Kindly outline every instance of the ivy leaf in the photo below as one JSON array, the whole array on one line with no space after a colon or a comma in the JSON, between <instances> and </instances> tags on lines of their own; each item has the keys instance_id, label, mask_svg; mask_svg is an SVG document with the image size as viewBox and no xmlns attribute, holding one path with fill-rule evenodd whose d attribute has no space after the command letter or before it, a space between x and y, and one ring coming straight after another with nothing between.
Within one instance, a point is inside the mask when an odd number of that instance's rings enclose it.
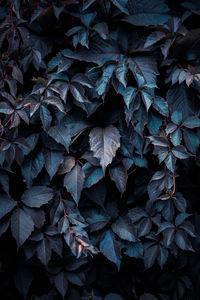
<instances>
[{"instance_id":1,"label":"ivy leaf","mask_svg":"<svg viewBox=\"0 0 200 300\"><path fill-rule=\"evenodd\" d=\"M188 128L195 128L200 127L200 119L195 116L193 116L188 118L184 121L183 122L183 126L187 127Z\"/></svg>"},{"instance_id":2,"label":"ivy leaf","mask_svg":"<svg viewBox=\"0 0 200 300\"><path fill-rule=\"evenodd\" d=\"M137 90L133 87L130 86L126 88L123 93L123 96L125 104L127 107L129 109L131 102L134 101L134 100L137 94L136 91Z\"/></svg>"},{"instance_id":3,"label":"ivy leaf","mask_svg":"<svg viewBox=\"0 0 200 300\"><path fill-rule=\"evenodd\" d=\"M168 114L168 105L167 103L163 98L159 97L155 97L153 104L154 107L158 112L164 116L168 116L169 112Z\"/></svg>"},{"instance_id":4,"label":"ivy leaf","mask_svg":"<svg viewBox=\"0 0 200 300\"><path fill-rule=\"evenodd\" d=\"M158 72L156 62L153 58L149 57L141 56L136 56L136 57L129 59L129 67L136 79L140 87L141 86L146 85L152 87L156 87L156 77L158 74Z\"/></svg>"},{"instance_id":5,"label":"ivy leaf","mask_svg":"<svg viewBox=\"0 0 200 300\"><path fill-rule=\"evenodd\" d=\"M103 73L101 78L97 83L96 90L99 96L102 96L106 91L108 87L114 71L116 66L112 64L105 66L103 70Z\"/></svg>"},{"instance_id":6,"label":"ivy leaf","mask_svg":"<svg viewBox=\"0 0 200 300\"><path fill-rule=\"evenodd\" d=\"M122 12L128 15L129 14L128 11L126 7L128 0L111 0L114 5Z\"/></svg>"},{"instance_id":7,"label":"ivy leaf","mask_svg":"<svg viewBox=\"0 0 200 300\"><path fill-rule=\"evenodd\" d=\"M153 45L165 37L165 33L161 31L155 31L153 32L148 36L144 45L144 49L145 48L149 47Z\"/></svg>"},{"instance_id":8,"label":"ivy leaf","mask_svg":"<svg viewBox=\"0 0 200 300\"><path fill-rule=\"evenodd\" d=\"M37 151L39 152L34 155L29 156L31 157L26 157L22 165L22 173L27 182L27 183L29 187L32 183L32 180L36 178L41 171L44 165L44 157L42 151Z\"/></svg>"},{"instance_id":9,"label":"ivy leaf","mask_svg":"<svg viewBox=\"0 0 200 300\"><path fill-rule=\"evenodd\" d=\"M157 257L158 253L158 247L157 245L153 245L153 246L147 248L144 253L144 263L146 268L151 268L154 263Z\"/></svg>"},{"instance_id":10,"label":"ivy leaf","mask_svg":"<svg viewBox=\"0 0 200 300\"><path fill-rule=\"evenodd\" d=\"M24 210L20 208L17 208L12 215L11 220L11 229L13 236L15 239L17 243L18 248L19 247L25 242L32 232L34 228L34 223L31 217L27 214L26 214Z\"/></svg>"},{"instance_id":11,"label":"ivy leaf","mask_svg":"<svg viewBox=\"0 0 200 300\"><path fill-rule=\"evenodd\" d=\"M189 157L190 156L188 152L187 152L185 147L181 145L177 145L179 146L174 146L176 147L172 148L172 152L175 157L181 159L185 159Z\"/></svg>"},{"instance_id":12,"label":"ivy leaf","mask_svg":"<svg viewBox=\"0 0 200 300\"><path fill-rule=\"evenodd\" d=\"M98 183L103 177L103 173L102 168L98 167L95 167L90 164L91 163L86 163L83 167L83 168L85 175L85 179L84 188L89 188Z\"/></svg>"},{"instance_id":13,"label":"ivy leaf","mask_svg":"<svg viewBox=\"0 0 200 300\"><path fill-rule=\"evenodd\" d=\"M126 169L123 164L121 164L114 167L111 167L109 170L110 175L111 179L115 182L116 186L122 195L126 189L126 186L128 177Z\"/></svg>"},{"instance_id":14,"label":"ivy leaf","mask_svg":"<svg viewBox=\"0 0 200 300\"><path fill-rule=\"evenodd\" d=\"M105 174L105 170L107 166L111 163L113 158L115 157L117 149L120 147L120 134L117 128L112 125L109 126L105 128L96 127L92 129L89 135L90 141L90 145L91 149L94 153L94 156L99 159L103 170L104 175Z\"/></svg>"},{"instance_id":15,"label":"ivy leaf","mask_svg":"<svg viewBox=\"0 0 200 300\"><path fill-rule=\"evenodd\" d=\"M4 217L5 215L13 210L13 208L17 206L17 201L14 201L10 196L1 194L0 197L0 219Z\"/></svg>"},{"instance_id":16,"label":"ivy leaf","mask_svg":"<svg viewBox=\"0 0 200 300\"><path fill-rule=\"evenodd\" d=\"M106 296L104 299L105 300L123 300L123 299L120 295L113 293L111 293L107 295Z\"/></svg>"},{"instance_id":17,"label":"ivy leaf","mask_svg":"<svg viewBox=\"0 0 200 300\"><path fill-rule=\"evenodd\" d=\"M124 20L125 21L131 24L138 26L160 25L162 25L169 19L169 15L166 14L169 10L169 9L165 3L164 0L153 0L149 3L148 0L144 0L140 1L139 6L137 0L132 0L134 1L129 1L129 5L128 7L130 16L125 17Z\"/></svg>"},{"instance_id":18,"label":"ivy leaf","mask_svg":"<svg viewBox=\"0 0 200 300\"><path fill-rule=\"evenodd\" d=\"M30 286L33 278L32 273L30 269L31 268L23 267L18 267L14 275L14 278L16 286L19 291L23 296L25 298L26 298L29 291Z\"/></svg>"},{"instance_id":19,"label":"ivy leaf","mask_svg":"<svg viewBox=\"0 0 200 300\"><path fill-rule=\"evenodd\" d=\"M51 250L50 246L49 241L48 239L43 237L42 240L40 240L39 244L37 246L37 255L42 264L45 264L43 265L48 266L49 261L51 257Z\"/></svg>"},{"instance_id":20,"label":"ivy leaf","mask_svg":"<svg viewBox=\"0 0 200 300\"><path fill-rule=\"evenodd\" d=\"M78 204L85 179L85 174L82 168L77 164L72 168L72 170L65 175L64 180L64 185L73 198L77 205L79 205Z\"/></svg>"},{"instance_id":21,"label":"ivy leaf","mask_svg":"<svg viewBox=\"0 0 200 300\"><path fill-rule=\"evenodd\" d=\"M62 164L64 157L63 159L63 154L62 152L52 151L45 149L44 154L45 166L48 173L50 177L51 180L52 178L56 173L57 172L60 165L61 164Z\"/></svg>"},{"instance_id":22,"label":"ivy leaf","mask_svg":"<svg viewBox=\"0 0 200 300\"><path fill-rule=\"evenodd\" d=\"M26 205L30 207L36 207L36 208L48 203L53 197L53 190L50 188L43 186L34 186L32 187L26 191L24 193L21 198L21 201Z\"/></svg>"},{"instance_id":23,"label":"ivy leaf","mask_svg":"<svg viewBox=\"0 0 200 300\"><path fill-rule=\"evenodd\" d=\"M142 258L143 254L143 244L140 242L136 242L134 243L129 243L127 247L127 249L124 253L130 257L141 258Z\"/></svg>"},{"instance_id":24,"label":"ivy leaf","mask_svg":"<svg viewBox=\"0 0 200 300\"><path fill-rule=\"evenodd\" d=\"M66 272L61 272L57 274L54 280L55 284L56 287L58 291L59 291L63 298L64 299L66 293L68 288L68 282L67 277L65 273Z\"/></svg>"},{"instance_id":25,"label":"ivy leaf","mask_svg":"<svg viewBox=\"0 0 200 300\"><path fill-rule=\"evenodd\" d=\"M126 240L132 242L136 242L136 230L134 226L131 222L131 220L127 217L119 217L117 221L115 221L112 225L112 229L114 233L118 235L121 239Z\"/></svg>"},{"instance_id":26,"label":"ivy leaf","mask_svg":"<svg viewBox=\"0 0 200 300\"><path fill-rule=\"evenodd\" d=\"M48 133L56 142L61 144L66 148L67 152L69 151L69 147L71 140L71 138L69 134L69 130L66 127L57 125L57 126L50 127L50 130L49 128Z\"/></svg>"},{"instance_id":27,"label":"ivy leaf","mask_svg":"<svg viewBox=\"0 0 200 300\"><path fill-rule=\"evenodd\" d=\"M9 115L13 113L14 111L14 110L9 103L2 101L0 103L0 113L8 114Z\"/></svg>"},{"instance_id":28,"label":"ivy leaf","mask_svg":"<svg viewBox=\"0 0 200 300\"><path fill-rule=\"evenodd\" d=\"M119 270L121 261L121 257L120 248L118 243L115 238L114 234L109 230L108 230L103 238L100 243L100 250L103 254L106 257L111 261L117 265L118 270Z\"/></svg>"},{"instance_id":29,"label":"ivy leaf","mask_svg":"<svg viewBox=\"0 0 200 300\"><path fill-rule=\"evenodd\" d=\"M75 158L71 156L65 156L67 157L63 157L65 158L61 161L60 166L58 170L58 174L61 175L62 175L71 171L71 169L75 166L75 162L76 162Z\"/></svg>"}]
</instances>

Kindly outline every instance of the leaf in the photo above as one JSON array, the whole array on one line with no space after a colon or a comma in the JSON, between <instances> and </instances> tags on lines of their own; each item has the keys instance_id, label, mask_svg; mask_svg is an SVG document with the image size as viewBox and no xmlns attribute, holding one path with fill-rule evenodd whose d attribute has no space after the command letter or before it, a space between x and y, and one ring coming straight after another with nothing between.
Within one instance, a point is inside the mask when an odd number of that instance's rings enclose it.
<instances>
[{"instance_id":1,"label":"leaf","mask_svg":"<svg viewBox=\"0 0 200 300\"><path fill-rule=\"evenodd\" d=\"M101 38L105 40L106 38L107 40L109 32L107 24L104 22L100 22L102 23L98 23L93 26L93 30L94 30L99 34Z\"/></svg>"},{"instance_id":2,"label":"leaf","mask_svg":"<svg viewBox=\"0 0 200 300\"><path fill-rule=\"evenodd\" d=\"M6 195L9 195L9 178L7 174L5 173L7 172L0 171L0 181L1 187L3 190L4 191L8 194Z\"/></svg>"},{"instance_id":3,"label":"leaf","mask_svg":"<svg viewBox=\"0 0 200 300\"><path fill-rule=\"evenodd\" d=\"M43 105L41 105L40 108L40 117L44 130L47 131L49 130L52 120L52 117L50 111Z\"/></svg>"},{"instance_id":4,"label":"leaf","mask_svg":"<svg viewBox=\"0 0 200 300\"><path fill-rule=\"evenodd\" d=\"M149 47L153 45L164 38L165 37L165 33L161 31L155 31L153 32L148 36L144 45L144 49L145 48Z\"/></svg>"},{"instance_id":5,"label":"leaf","mask_svg":"<svg viewBox=\"0 0 200 300\"><path fill-rule=\"evenodd\" d=\"M83 10L85 10L92 4L97 0L83 0Z\"/></svg>"},{"instance_id":6,"label":"leaf","mask_svg":"<svg viewBox=\"0 0 200 300\"><path fill-rule=\"evenodd\" d=\"M174 202L176 207L180 212L184 213L186 211L187 203L185 199L182 195L181 193L176 193L175 196Z\"/></svg>"},{"instance_id":7,"label":"leaf","mask_svg":"<svg viewBox=\"0 0 200 300\"><path fill-rule=\"evenodd\" d=\"M168 105L167 103L163 98L159 97L155 97L153 104L154 107L158 112L164 116L168 116L169 112L168 114Z\"/></svg>"},{"instance_id":8,"label":"leaf","mask_svg":"<svg viewBox=\"0 0 200 300\"><path fill-rule=\"evenodd\" d=\"M186 233L182 230L178 230L175 235L175 240L176 244L180 249L185 250L189 250L193 251L193 249L190 242L187 237Z\"/></svg>"},{"instance_id":9,"label":"leaf","mask_svg":"<svg viewBox=\"0 0 200 300\"><path fill-rule=\"evenodd\" d=\"M64 113L65 111L64 107L60 99L54 96L51 96L42 101L44 103L46 103L52 105L56 107L62 112Z\"/></svg>"},{"instance_id":10,"label":"leaf","mask_svg":"<svg viewBox=\"0 0 200 300\"><path fill-rule=\"evenodd\" d=\"M134 101L137 94L136 93L136 89L133 87L130 86L128 87L124 90L123 95L124 101L128 109L129 109L129 107L132 101Z\"/></svg>"},{"instance_id":11,"label":"leaf","mask_svg":"<svg viewBox=\"0 0 200 300\"><path fill-rule=\"evenodd\" d=\"M120 60L120 61L116 67L115 71L116 77L119 81L124 87L125 88L126 88L127 82L127 76L128 68L127 61L124 59Z\"/></svg>"},{"instance_id":12,"label":"leaf","mask_svg":"<svg viewBox=\"0 0 200 300\"><path fill-rule=\"evenodd\" d=\"M167 261L168 255L168 251L167 249L160 246L159 249L159 256L157 257L157 261L161 268L162 270L164 265Z\"/></svg>"},{"instance_id":13,"label":"leaf","mask_svg":"<svg viewBox=\"0 0 200 300\"><path fill-rule=\"evenodd\" d=\"M165 160L165 163L168 169L172 172L176 171L175 170L176 159L170 151Z\"/></svg>"},{"instance_id":14,"label":"leaf","mask_svg":"<svg viewBox=\"0 0 200 300\"><path fill-rule=\"evenodd\" d=\"M18 248L25 242L32 232L34 228L34 223L32 219L29 215L25 213L23 209L19 208L17 208L12 215L11 220L11 228L12 234L16 241Z\"/></svg>"},{"instance_id":15,"label":"leaf","mask_svg":"<svg viewBox=\"0 0 200 300\"><path fill-rule=\"evenodd\" d=\"M112 225L112 229L114 233L118 235L121 239L126 240L132 242L136 242L136 230L134 226L131 222L131 220L127 217L119 217Z\"/></svg>"},{"instance_id":16,"label":"leaf","mask_svg":"<svg viewBox=\"0 0 200 300\"><path fill-rule=\"evenodd\" d=\"M123 300L123 299L120 295L113 293L111 293L107 295L106 296L104 299L105 300Z\"/></svg>"},{"instance_id":17,"label":"leaf","mask_svg":"<svg viewBox=\"0 0 200 300\"><path fill-rule=\"evenodd\" d=\"M175 225L178 226L182 224L190 215L191 214L186 213L182 213L178 215L177 214L175 221Z\"/></svg>"},{"instance_id":18,"label":"leaf","mask_svg":"<svg viewBox=\"0 0 200 300\"><path fill-rule=\"evenodd\" d=\"M13 113L14 111L14 109L10 106L11 105L6 102L2 101L0 103L0 113L8 114L9 115Z\"/></svg>"},{"instance_id":19,"label":"leaf","mask_svg":"<svg viewBox=\"0 0 200 300\"><path fill-rule=\"evenodd\" d=\"M157 245L153 245L153 246L147 248L144 253L144 264L147 269L151 267L154 263L157 257L158 253L158 247Z\"/></svg>"},{"instance_id":20,"label":"leaf","mask_svg":"<svg viewBox=\"0 0 200 300\"><path fill-rule=\"evenodd\" d=\"M38 243L37 248L37 255L42 264L45 264L43 265L48 266L49 261L51 257L51 250L49 242L47 238L44 238Z\"/></svg>"},{"instance_id":21,"label":"leaf","mask_svg":"<svg viewBox=\"0 0 200 300\"><path fill-rule=\"evenodd\" d=\"M153 101L153 97L152 97L151 93L147 92L146 90L142 90L141 93L141 97L146 107L146 111L148 111Z\"/></svg>"},{"instance_id":22,"label":"leaf","mask_svg":"<svg viewBox=\"0 0 200 300\"><path fill-rule=\"evenodd\" d=\"M182 224L181 224L180 228L182 229L188 234L192 237L194 237L192 238L196 237L195 230L195 228L193 224L189 221L186 221Z\"/></svg>"},{"instance_id":23,"label":"leaf","mask_svg":"<svg viewBox=\"0 0 200 300\"><path fill-rule=\"evenodd\" d=\"M39 138L39 134L35 133L37 134L32 134L26 138L27 144L28 142L29 147L25 149L24 147L23 150L23 151L25 155L27 155L34 149L37 144Z\"/></svg>"},{"instance_id":24,"label":"leaf","mask_svg":"<svg viewBox=\"0 0 200 300\"><path fill-rule=\"evenodd\" d=\"M23 84L23 75L20 69L15 65L14 64L12 71L12 77L16 80L22 84Z\"/></svg>"},{"instance_id":25,"label":"leaf","mask_svg":"<svg viewBox=\"0 0 200 300\"><path fill-rule=\"evenodd\" d=\"M193 116L188 118L184 121L183 122L183 126L187 127L188 128L195 128L200 127L200 119L195 116Z\"/></svg>"},{"instance_id":26,"label":"leaf","mask_svg":"<svg viewBox=\"0 0 200 300\"><path fill-rule=\"evenodd\" d=\"M114 5L122 12L128 15L128 11L126 7L128 0L111 0Z\"/></svg>"},{"instance_id":27,"label":"leaf","mask_svg":"<svg viewBox=\"0 0 200 300\"><path fill-rule=\"evenodd\" d=\"M19 291L23 296L25 298L26 298L30 288L31 283L33 278L32 273L30 269L31 268L22 267L18 267L14 275L14 278L16 286Z\"/></svg>"},{"instance_id":28,"label":"leaf","mask_svg":"<svg viewBox=\"0 0 200 300\"><path fill-rule=\"evenodd\" d=\"M120 267L121 257L120 248L118 243L115 239L114 234L109 230L108 230L103 238L100 243L100 250L103 254L106 257L111 261L117 265L118 271Z\"/></svg>"},{"instance_id":29,"label":"leaf","mask_svg":"<svg viewBox=\"0 0 200 300\"><path fill-rule=\"evenodd\" d=\"M60 166L58 170L58 174L61 175L62 175L71 171L71 170L74 166L76 161L74 157L71 156L67 156L63 158L65 159L61 161Z\"/></svg>"},{"instance_id":30,"label":"leaf","mask_svg":"<svg viewBox=\"0 0 200 300\"><path fill-rule=\"evenodd\" d=\"M134 243L129 243L127 247L127 249L124 253L130 257L138 258L142 258L143 254L143 244L140 242L136 242Z\"/></svg>"},{"instance_id":31,"label":"leaf","mask_svg":"<svg viewBox=\"0 0 200 300\"><path fill-rule=\"evenodd\" d=\"M157 135L159 131L159 129L162 124L162 120L161 116L160 116L156 113L153 112L152 114L151 110L148 114L148 122L147 126L151 135Z\"/></svg>"},{"instance_id":32,"label":"leaf","mask_svg":"<svg viewBox=\"0 0 200 300\"><path fill-rule=\"evenodd\" d=\"M75 99L79 102L83 103L88 102L88 99L86 98L84 88L79 84L75 82L72 84L70 84L70 90Z\"/></svg>"},{"instance_id":33,"label":"leaf","mask_svg":"<svg viewBox=\"0 0 200 300\"><path fill-rule=\"evenodd\" d=\"M33 156L27 157L24 161L22 165L22 174L25 179L26 179L27 183L30 186L32 184L32 180L36 178L41 171L44 165L44 157L42 151L39 151L38 153Z\"/></svg>"},{"instance_id":34,"label":"leaf","mask_svg":"<svg viewBox=\"0 0 200 300\"><path fill-rule=\"evenodd\" d=\"M61 164L62 164L64 157L63 159L63 154L62 152L52 151L45 149L44 153L45 167L50 177L51 180L52 178L56 173L57 172L60 165Z\"/></svg>"},{"instance_id":35,"label":"leaf","mask_svg":"<svg viewBox=\"0 0 200 300\"><path fill-rule=\"evenodd\" d=\"M158 300L158 298L151 294L147 293L143 294L139 299L140 300Z\"/></svg>"},{"instance_id":36,"label":"leaf","mask_svg":"<svg viewBox=\"0 0 200 300\"><path fill-rule=\"evenodd\" d=\"M62 144L69 153L69 147L71 140L71 138L69 134L69 130L63 126L61 126L57 125L57 126L50 127L49 131L48 129L48 134L58 143Z\"/></svg>"},{"instance_id":37,"label":"leaf","mask_svg":"<svg viewBox=\"0 0 200 300\"><path fill-rule=\"evenodd\" d=\"M56 287L58 291L59 291L63 298L64 299L66 293L68 288L68 282L67 277L64 272L61 272L56 275L54 280L55 284Z\"/></svg>"},{"instance_id":38,"label":"leaf","mask_svg":"<svg viewBox=\"0 0 200 300\"><path fill-rule=\"evenodd\" d=\"M167 147L169 147L169 143L166 137L156 136L151 136L149 137L148 137L151 141L154 146Z\"/></svg>"},{"instance_id":39,"label":"leaf","mask_svg":"<svg viewBox=\"0 0 200 300\"><path fill-rule=\"evenodd\" d=\"M189 157L190 156L188 152L187 152L185 147L181 145L177 145L179 146L174 146L176 147L172 148L172 152L174 156L180 159L185 159Z\"/></svg>"},{"instance_id":40,"label":"leaf","mask_svg":"<svg viewBox=\"0 0 200 300\"><path fill-rule=\"evenodd\" d=\"M156 77L158 74L158 72L156 62L152 57L148 56L136 56L136 57L129 59L129 67L136 79L139 85L140 86L145 85L149 85L152 87L156 87Z\"/></svg>"},{"instance_id":41,"label":"leaf","mask_svg":"<svg viewBox=\"0 0 200 300\"><path fill-rule=\"evenodd\" d=\"M150 219L148 218L143 218L139 223L138 235L139 237L147 235L150 231L152 227L152 223Z\"/></svg>"},{"instance_id":42,"label":"leaf","mask_svg":"<svg viewBox=\"0 0 200 300\"><path fill-rule=\"evenodd\" d=\"M170 113L174 113L175 111L180 112L178 113L182 115L183 120L188 117L192 114L192 100L188 90L183 83L179 85L176 85L168 90L166 99L168 103ZM178 122L174 123L177 124Z\"/></svg>"},{"instance_id":43,"label":"leaf","mask_svg":"<svg viewBox=\"0 0 200 300\"><path fill-rule=\"evenodd\" d=\"M116 186L122 195L126 189L126 186L128 177L126 169L123 165L124 164L120 164L118 165L110 168L109 171L111 179L115 182Z\"/></svg>"},{"instance_id":44,"label":"leaf","mask_svg":"<svg viewBox=\"0 0 200 300\"><path fill-rule=\"evenodd\" d=\"M149 2L146 0L141 0L138 6L138 4L137 0L132 0L134 1L129 1L129 3L128 7L130 16L125 17L124 20L125 21L133 25L140 26L158 25L162 25L169 19L169 15L166 14L169 10L169 9L163 0L151 0L153 1Z\"/></svg>"},{"instance_id":45,"label":"leaf","mask_svg":"<svg viewBox=\"0 0 200 300\"><path fill-rule=\"evenodd\" d=\"M171 141L172 142L174 146L176 146L180 145L182 138L182 133L179 127L178 129L177 129L172 133L170 137Z\"/></svg>"},{"instance_id":46,"label":"leaf","mask_svg":"<svg viewBox=\"0 0 200 300\"><path fill-rule=\"evenodd\" d=\"M103 173L102 168L98 167L95 167L90 164L91 163L87 163L83 166L84 174L85 172L85 177L84 188L88 188L92 187L92 186L97 184L103 177Z\"/></svg>"},{"instance_id":47,"label":"leaf","mask_svg":"<svg viewBox=\"0 0 200 300\"><path fill-rule=\"evenodd\" d=\"M17 202L13 200L10 196L1 194L0 197L0 219L4 217L5 215L13 210L13 208L17 206Z\"/></svg>"},{"instance_id":48,"label":"leaf","mask_svg":"<svg viewBox=\"0 0 200 300\"><path fill-rule=\"evenodd\" d=\"M93 88L94 86L93 82L84 74L78 73L76 75L75 74L71 80L71 82L76 82L82 85L83 86L85 86L89 88Z\"/></svg>"},{"instance_id":49,"label":"leaf","mask_svg":"<svg viewBox=\"0 0 200 300\"><path fill-rule=\"evenodd\" d=\"M99 159L103 170L104 175L105 174L105 170L107 166L111 163L113 158L115 157L117 149L120 147L120 135L118 129L112 125L109 126L105 128L96 127L92 129L89 135L90 141L90 145L91 149L94 153L94 156Z\"/></svg>"},{"instance_id":50,"label":"leaf","mask_svg":"<svg viewBox=\"0 0 200 300\"><path fill-rule=\"evenodd\" d=\"M72 170L65 175L64 180L64 185L73 198L77 205L79 205L78 204L85 179L85 174L82 168L77 164L72 168Z\"/></svg>"},{"instance_id":51,"label":"leaf","mask_svg":"<svg viewBox=\"0 0 200 300\"><path fill-rule=\"evenodd\" d=\"M200 142L200 140L198 136L192 131L188 129L186 130L184 130L183 133L184 141L187 149L194 154L196 154L196 152L199 146Z\"/></svg>"},{"instance_id":52,"label":"leaf","mask_svg":"<svg viewBox=\"0 0 200 300\"><path fill-rule=\"evenodd\" d=\"M146 212L142 209L138 207L136 207L134 208L130 210L129 209L128 216L131 220L134 223L140 220L141 218L146 217L148 216Z\"/></svg>"},{"instance_id":53,"label":"leaf","mask_svg":"<svg viewBox=\"0 0 200 300\"><path fill-rule=\"evenodd\" d=\"M162 222L158 230L157 234L161 233L162 232L167 229L174 229L174 225L173 224L168 222L164 222L163 224Z\"/></svg>"},{"instance_id":54,"label":"leaf","mask_svg":"<svg viewBox=\"0 0 200 300\"><path fill-rule=\"evenodd\" d=\"M171 120L175 123L173 124L180 125L183 120L183 116L182 111L175 111L177 110L173 111L172 115L171 116Z\"/></svg>"},{"instance_id":55,"label":"leaf","mask_svg":"<svg viewBox=\"0 0 200 300\"><path fill-rule=\"evenodd\" d=\"M21 198L21 201L26 205L30 207L36 207L36 208L48 203L53 197L53 190L50 188L43 186L34 186L24 192Z\"/></svg>"},{"instance_id":56,"label":"leaf","mask_svg":"<svg viewBox=\"0 0 200 300\"><path fill-rule=\"evenodd\" d=\"M97 82L96 90L98 94L98 95L102 96L106 91L106 89L107 89L111 79L116 66L112 64L111 64L104 67L103 72L101 79Z\"/></svg>"}]
</instances>

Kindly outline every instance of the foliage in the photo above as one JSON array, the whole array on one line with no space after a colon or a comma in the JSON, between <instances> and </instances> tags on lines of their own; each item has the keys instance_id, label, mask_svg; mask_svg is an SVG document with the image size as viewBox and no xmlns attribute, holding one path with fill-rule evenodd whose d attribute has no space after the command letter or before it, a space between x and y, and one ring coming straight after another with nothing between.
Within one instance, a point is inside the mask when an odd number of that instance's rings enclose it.
<instances>
[{"instance_id":1,"label":"foliage","mask_svg":"<svg viewBox=\"0 0 200 300\"><path fill-rule=\"evenodd\" d=\"M200 231L199 187L200 149L200 56L199 1L135 0L9 0L1 0L0 13L0 231L0 271L1 276L0 291L2 299L31 299L106 300L159 299L164 300L199 299L200 291L199 271Z\"/></svg>"}]
</instances>

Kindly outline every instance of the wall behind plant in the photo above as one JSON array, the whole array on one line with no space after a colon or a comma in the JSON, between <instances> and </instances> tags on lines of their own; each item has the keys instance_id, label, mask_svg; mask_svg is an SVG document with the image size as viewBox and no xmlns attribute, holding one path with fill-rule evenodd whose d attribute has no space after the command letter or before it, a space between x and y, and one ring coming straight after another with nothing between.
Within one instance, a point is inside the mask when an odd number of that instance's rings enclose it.
<instances>
[{"instance_id":1,"label":"wall behind plant","mask_svg":"<svg viewBox=\"0 0 200 300\"><path fill-rule=\"evenodd\" d=\"M200 208L199 204L200 164L200 54L199 1L131 0L60 0L54 1L2 0L0 8L0 242L0 294L2 299L18 299L43 300L47 299L90 300L127 300L138 299L160 300L200 299Z\"/></svg>"}]
</instances>

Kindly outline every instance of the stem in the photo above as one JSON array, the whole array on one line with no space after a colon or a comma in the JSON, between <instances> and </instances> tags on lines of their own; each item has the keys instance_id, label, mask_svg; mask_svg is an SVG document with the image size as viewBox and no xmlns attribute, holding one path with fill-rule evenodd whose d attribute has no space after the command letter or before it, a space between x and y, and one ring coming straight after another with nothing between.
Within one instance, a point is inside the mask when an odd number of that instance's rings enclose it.
<instances>
[{"instance_id":1,"label":"stem","mask_svg":"<svg viewBox=\"0 0 200 300\"><path fill-rule=\"evenodd\" d=\"M172 196L175 192L175 187L176 189L175 181L175 177L173 177L173 185Z\"/></svg>"},{"instance_id":2,"label":"stem","mask_svg":"<svg viewBox=\"0 0 200 300\"><path fill-rule=\"evenodd\" d=\"M60 202L62 203L64 215L64 218L68 216L64 206L64 204L63 200L64 200L60 195Z\"/></svg>"},{"instance_id":3,"label":"stem","mask_svg":"<svg viewBox=\"0 0 200 300\"><path fill-rule=\"evenodd\" d=\"M81 168L84 164L78 159L77 158L76 163L77 163L81 165Z\"/></svg>"},{"instance_id":4,"label":"stem","mask_svg":"<svg viewBox=\"0 0 200 300\"><path fill-rule=\"evenodd\" d=\"M12 114L6 123L5 123L4 127L5 127L11 122L12 118L13 115ZM3 130L2 128L0 131L0 134Z\"/></svg>"},{"instance_id":5,"label":"stem","mask_svg":"<svg viewBox=\"0 0 200 300\"><path fill-rule=\"evenodd\" d=\"M22 109L21 107L21 110L25 110L26 108L30 107L30 104L25 105Z\"/></svg>"},{"instance_id":6,"label":"stem","mask_svg":"<svg viewBox=\"0 0 200 300\"><path fill-rule=\"evenodd\" d=\"M128 176L137 170L136 169L135 167L132 171L129 172L131 173L128 173Z\"/></svg>"}]
</instances>

